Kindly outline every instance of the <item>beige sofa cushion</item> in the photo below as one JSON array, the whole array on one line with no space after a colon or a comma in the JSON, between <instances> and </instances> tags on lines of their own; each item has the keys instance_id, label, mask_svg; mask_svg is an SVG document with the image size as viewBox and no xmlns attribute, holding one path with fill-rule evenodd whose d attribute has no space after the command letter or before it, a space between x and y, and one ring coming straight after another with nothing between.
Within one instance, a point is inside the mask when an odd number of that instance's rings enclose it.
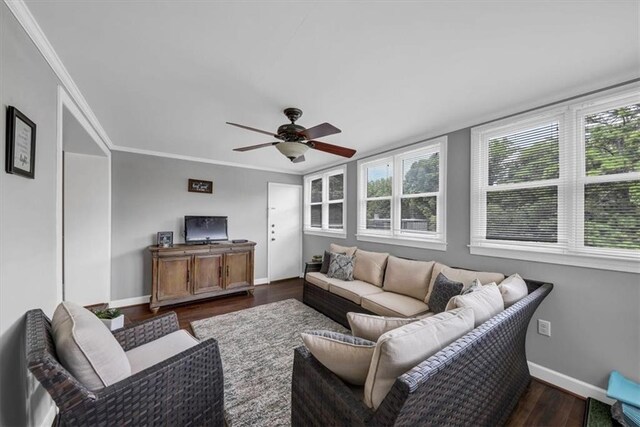
<instances>
[{"instance_id":1,"label":"beige sofa cushion","mask_svg":"<svg viewBox=\"0 0 640 427\"><path fill-rule=\"evenodd\" d=\"M315 331L301 334L304 343L314 357L323 365L345 381L355 385L363 385L366 379L372 357L375 347L375 343L371 341L335 332L327 331Z\"/></svg>"},{"instance_id":2,"label":"beige sofa cushion","mask_svg":"<svg viewBox=\"0 0 640 427\"><path fill-rule=\"evenodd\" d=\"M467 308L438 314L406 325L388 332L384 334L378 339L365 384L364 400L366 405L376 410L391 389L397 378L474 328L474 315L473 310Z\"/></svg>"},{"instance_id":3,"label":"beige sofa cushion","mask_svg":"<svg viewBox=\"0 0 640 427\"><path fill-rule=\"evenodd\" d=\"M361 250L357 250L355 254L354 277L355 279L364 281L372 284L381 287L384 278L387 261L389 254L385 253L370 252Z\"/></svg>"},{"instance_id":4,"label":"beige sofa cushion","mask_svg":"<svg viewBox=\"0 0 640 427\"><path fill-rule=\"evenodd\" d=\"M377 341L382 334L417 320L419 319L414 318L386 317L361 313L349 312L347 316L351 331L354 336L373 341Z\"/></svg>"},{"instance_id":5,"label":"beige sofa cushion","mask_svg":"<svg viewBox=\"0 0 640 427\"><path fill-rule=\"evenodd\" d=\"M451 298L446 308L448 310L467 307L473 309L476 327L483 323L495 315L504 310L504 303L498 287L494 282L481 287L481 289L464 295L459 295Z\"/></svg>"},{"instance_id":6,"label":"beige sofa cushion","mask_svg":"<svg viewBox=\"0 0 640 427\"><path fill-rule=\"evenodd\" d=\"M525 281L517 274L513 274L502 281L498 286L498 287L503 299L505 308L507 308L528 295L528 289Z\"/></svg>"},{"instance_id":7,"label":"beige sofa cushion","mask_svg":"<svg viewBox=\"0 0 640 427\"><path fill-rule=\"evenodd\" d=\"M184 330L177 330L160 338L132 349L126 352L126 356L131 366L131 373L135 374L141 371L157 364L199 344L198 340Z\"/></svg>"},{"instance_id":8,"label":"beige sofa cushion","mask_svg":"<svg viewBox=\"0 0 640 427\"><path fill-rule=\"evenodd\" d=\"M449 279L453 281L460 282L464 284L463 292L471 285L474 279L479 279L482 284L494 283L499 284L505 277L502 273L480 272L449 267L443 264L436 262L432 272L428 292L424 301L428 302L435 280L440 272Z\"/></svg>"},{"instance_id":9,"label":"beige sofa cushion","mask_svg":"<svg viewBox=\"0 0 640 427\"><path fill-rule=\"evenodd\" d=\"M377 294L367 295L362 297L361 306L366 309L376 314L384 316L403 317L412 317L424 312L428 311L428 306L423 302L414 298L390 292L383 292Z\"/></svg>"},{"instance_id":10,"label":"beige sofa cushion","mask_svg":"<svg viewBox=\"0 0 640 427\"><path fill-rule=\"evenodd\" d=\"M383 287L385 291L389 291L408 296L424 301L427 293L433 268L435 262L431 261L419 261L402 259L393 256L389 256L386 268Z\"/></svg>"},{"instance_id":11,"label":"beige sofa cushion","mask_svg":"<svg viewBox=\"0 0 640 427\"><path fill-rule=\"evenodd\" d=\"M381 288L363 281L358 280L350 281L344 281L336 279L329 279L330 282L329 291L334 294L338 295L355 303L356 304L360 305L362 296L383 292Z\"/></svg>"},{"instance_id":12,"label":"beige sofa cushion","mask_svg":"<svg viewBox=\"0 0 640 427\"><path fill-rule=\"evenodd\" d=\"M306 278L307 282L319 287L324 290L329 290L329 284L328 279L325 274L318 272L311 272L306 274Z\"/></svg>"},{"instance_id":13,"label":"beige sofa cushion","mask_svg":"<svg viewBox=\"0 0 640 427\"><path fill-rule=\"evenodd\" d=\"M357 247L348 247L342 246L332 243L330 245L329 251L335 253L345 254L349 256L353 256L356 253Z\"/></svg>"},{"instance_id":14,"label":"beige sofa cushion","mask_svg":"<svg viewBox=\"0 0 640 427\"><path fill-rule=\"evenodd\" d=\"M63 302L56 308L51 322L53 338L58 356L63 366L79 381L91 390L97 390L131 376L131 367L123 349L111 333L105 326L93 313L79 305L69 302Z\"/></svg>"}]
</instances>

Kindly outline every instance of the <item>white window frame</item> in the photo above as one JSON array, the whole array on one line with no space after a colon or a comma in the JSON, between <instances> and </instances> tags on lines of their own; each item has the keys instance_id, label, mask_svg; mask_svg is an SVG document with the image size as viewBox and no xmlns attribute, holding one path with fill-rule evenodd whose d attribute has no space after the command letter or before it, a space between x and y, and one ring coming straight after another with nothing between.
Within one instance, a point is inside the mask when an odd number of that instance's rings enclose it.
<instances>
[{"instance_id":1,"label":"white window frame","mask_svg":"<svg viewBox=\"0 0 640 427\"><path fill-rule=\"evenodd\" d=\"M304 225L303 230L304 234L323 236L328 236L336 238L346 238L347 220L347 169L345 164L340 167L304 176ZM329 205L338 203L342 203L343 215L342 214L343 223L341 229L333 229L329 228ZM343 199L329 200L329 177L343 174ZM311 227L311 205L322 205L322 228ZM322 179L322 202L311 202L311 182L318 179Z\"/></svg>"},{"instance_id":2,"label":"white window frame","mask_svg":"<svg viewBox=\"0 0 640 427\"><path fill-rule=\"evenodd\" d=\"M582 98L487 124L472 129L471 136L470 253L476 255L491 256L549 263L640 273L640 251L609 248L584 247L584 192L585 184L605 182L620 182L640 179L640 172L600 176L586 176L584 119L585 115L619 106L640 102L640 85L636 85ZM559 123L559 145L558 212L558 243L544 243L486 239L486 194L490 190L488 184L488 141L492 138L556 119ZM513 188L529 188L537 186L535 182L517 184L506 184L491 186L503 190Z\"/></svg>"},{"instance_id":3,"label":"white window frame","mask_svg":"<svg viewBox=\"0 0 640 427\"><path fill-rule=\"evenodd\" d=\"M446 193L447 137L444 136L415 145L358 161L358 194L357 215L358 221L356 238L360 241L372 242L445 251L447 246L446 235ZM425 155L436 152L439 156L439 187L438 192L417 194L408 196L402 195L402 183L403 175L402 162L406 159ZM401 229L401 220L400 216L401 200L407 197L422 197L425 196L437 196L437 223L435 232L414 232ZM367 198L367 168L387 163L392 166L392 197ZM374 230L366 229L366 201L377 199L391 199L391 230Z\"/></svg>"}]
</instances>

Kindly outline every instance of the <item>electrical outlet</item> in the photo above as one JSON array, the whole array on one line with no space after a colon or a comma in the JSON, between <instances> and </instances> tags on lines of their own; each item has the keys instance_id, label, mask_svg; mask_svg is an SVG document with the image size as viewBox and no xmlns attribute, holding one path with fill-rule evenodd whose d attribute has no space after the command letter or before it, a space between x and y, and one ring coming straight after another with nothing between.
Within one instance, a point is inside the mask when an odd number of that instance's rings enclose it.
<instances>
[{"instance_id":1,"label":"electrical outlet","mask_svg":"<svg viewBox=\"0 0 640 427\"><path fill-rule=\"evenodd\" d=\"M551 334L551 326L549 321L538 319L538 333L542 335L549 336L550 338Z\"/></svg>"}]
</instances>

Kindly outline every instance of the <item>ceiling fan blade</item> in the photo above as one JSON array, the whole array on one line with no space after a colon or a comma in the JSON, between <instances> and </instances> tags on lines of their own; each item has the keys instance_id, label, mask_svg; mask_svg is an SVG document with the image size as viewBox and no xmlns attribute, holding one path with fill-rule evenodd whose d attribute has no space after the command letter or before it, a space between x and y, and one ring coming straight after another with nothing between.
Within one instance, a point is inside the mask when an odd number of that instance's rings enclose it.
<instances>
[{"instance_id":1,"label":"ceiling fan blade","mask_svg":"<svg viewBox=\"0 0 640 427\"><path fill-rule=\"evenodd\" d=\"M245 129L264 134L272 136L276 138L280 138L280 137L272 132L265 131L247 126L229 122L226 122L227 124L241 128Z\"/></svg>"},{"instance_id":2,"label":"ceiling fan blade","mask_svg":"<svg viewBox=\"0 0 640 427\"><path fill-rule=\"evenodd\" d=\"M305 130L299 133L305 136L307 140L311 140L317 138L326 136L336 134L341 132L341 130L330 124L325 122L321 124Z\"/></svg>"},{"instance_id":3,"label":"ceiling fan blade","mask_svg":"<svg viewBox=\"0 0 640 427\"><path fill-rule=\"evenodd\" d=\"M349 158L353 156L357 151L349 148L348 148L330 144L318 141L308 141L307 144L310 148L329 153Z\"/></svg>"},{"instance_id":4,"label":"ceiling fan blade","mask_svg":"<svg viewBox=\"0 0 640 427\"><path fill-rule=\"evenodd\" d=\"M292 163L300 163L305 161L305 157L304 155L300 155L300 156L292 160Z\"/></svg>"},{"instance_id":5,"label":"ceiling fan blade","mask_svg":"<svg viewBox=\"0 0 640 427\"><path fill-rule=\"evenodd\" d=\"M278 142L268 142L270 143L266 143L250 146L242 147L238 148L234 148L233 151L243 152L274 145L280 143Z\"/></svg>"}]
</instances>

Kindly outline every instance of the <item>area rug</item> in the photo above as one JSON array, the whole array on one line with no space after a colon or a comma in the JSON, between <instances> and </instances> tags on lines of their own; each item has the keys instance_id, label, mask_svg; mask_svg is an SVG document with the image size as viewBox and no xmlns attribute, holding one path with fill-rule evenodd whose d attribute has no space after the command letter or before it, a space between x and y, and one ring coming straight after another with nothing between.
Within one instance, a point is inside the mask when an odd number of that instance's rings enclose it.
<instances>
[{"instance_id":1,"label":"area rug","mask_svg":"<svg viewBox=\"0 0 640 427\"><path fill-rule=\"evenodd\" d=\"M225 417L229 426L233 427L254 426L289 426L291 419L291 378L293 365L294 349L303 344L299 333L311 330L329 330L341 332L348 332L344 327L295 299L288 299L202 320L191 322L191 326L197 338L204 339L213 337L218 341L223 366L224 382Z\"/></svg>"}]
</instances>

